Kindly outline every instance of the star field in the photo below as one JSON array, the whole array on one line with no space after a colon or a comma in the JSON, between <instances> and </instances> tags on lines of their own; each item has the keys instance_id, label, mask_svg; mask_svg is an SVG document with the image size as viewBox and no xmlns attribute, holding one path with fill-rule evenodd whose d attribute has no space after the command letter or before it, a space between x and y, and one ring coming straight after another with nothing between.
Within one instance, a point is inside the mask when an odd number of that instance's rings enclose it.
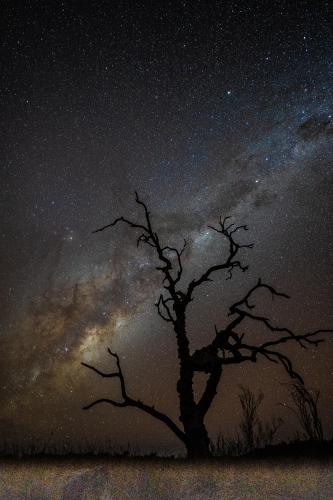
<instances>
[{"instance_id":1,"label":"star field","mask_svg":"<svg viewBox=\"0 0 333 500\"><path fill-rule=\"evenodd\" d=\"M4 6L2 19L1 126L1 254L0 351L1 355L0 418L3 439L67 440L71 443L99 443L106 439L118 445L130 442L136 447L177 449L178 444L159 424L133 410L99 408L86 414L80 408L102 394L117 397L118 384L103 381L82 369L81 360L109 369L106 347L110 345L120 354L130 393L176 417L177 358L174 334L158 317L154 305L162 285L153 254L147 247L136 248L137 233L120 226L96 235L91 232L121 215L138 220L142 217L134 199L134 189L149 206L156 229L166 243L180 246L186 237L184 282L200 275L200 271L217 261L225 249L220 238L206 227L222 215L249 226L245 241L255 242L254 250L244 251L241 259L250 266L248 273L236 273L230 282L222 274L201 289L191 306L188 329L194 350L212 338L215 323L222 327L228 307L261 277L293 297L287 302L271 302L261 294L257 301L275 322L302 332L318 328L332 328L332 275L333 49L330 2L256 2L221 1L109 2L99 0L83 5L76 2L12 2ZM290 438L298 423L276 403L289 400L284 370L264 361L252 366L243 365L226 370L207 423L213 434L221 430L230 435L238 428L238 385L246 380L251 388L265 392L264 417L280 415L286 420L280 436ZM286 350L310 387L321 388L320 406L326 434L332 436L333 380L332 335L323 346L305 351L293 346Z\"/></svg>"}]
</instances>

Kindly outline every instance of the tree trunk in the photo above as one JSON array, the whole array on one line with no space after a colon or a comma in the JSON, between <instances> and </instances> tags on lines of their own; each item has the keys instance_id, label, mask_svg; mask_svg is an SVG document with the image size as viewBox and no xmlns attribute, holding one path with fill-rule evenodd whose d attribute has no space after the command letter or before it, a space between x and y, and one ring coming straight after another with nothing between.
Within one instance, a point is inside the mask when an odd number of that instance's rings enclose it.
<instances>
[{"instance_id":1,"label":"tree trunk","mask_svg":"<svg viewBox=\"0 0 333 500\"><path fill-rule=\"evenodd\" d=\"M203 421L203 415L199 410L194 398L193 387L193 383L194 371L190 357L189 346L185 325L186 321L184 308L180 308L174 307L177 318L174 327L177 339L178 350L178 354L180 365L180 377L177 384L177 391L179 396L180 406L180 420L183 425L185 436L185 444L188 458L194 459L210 457L210 442L207 431Z\"/></svg>"},{"instance_id":2,"label":"tree trunk","mask_svg":"<svg viewBox=\"0 0 333 500\"><path fill-rule=\"evenodd\" d=\"M206 428L203 422L199 423L190 426L189 423L189 428L185 431L187 443L186 441L187 458L194 459L207 458L211 456L210 447L210 442Z\"/></svg>"}]
</instances>

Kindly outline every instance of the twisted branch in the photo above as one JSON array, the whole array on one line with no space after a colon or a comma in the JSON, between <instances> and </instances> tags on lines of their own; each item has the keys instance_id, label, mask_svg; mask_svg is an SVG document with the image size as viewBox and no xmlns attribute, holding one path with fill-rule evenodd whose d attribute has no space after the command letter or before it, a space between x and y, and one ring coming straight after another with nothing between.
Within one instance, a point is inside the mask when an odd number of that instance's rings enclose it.
<instances>
[{"instance_id":1,"label":"twisted branch","mask_svg":"<svg viewBox=\"0 0 333 500\"><path fill-rule=\"evenodd\" d=\"M272 325L269 319L262 316L256 315L251 312L256 306L250 302L252 294L257 290L261 288L269 290L272 295L272 299L276 296L286 298L290 298L287 294L279 292L271 286L264 283L259 279L256 285L252 287L242 299L234 303L229 309L229 315L236 315L236 318L229 323L226 328L219 330L215 327L215 338L209 345L194 353L192 356L193 368L196 371L205 371L211 373L215 366L214 359L222 365L236 364L247 361L256 362L259 354L263 356L270 361L276 363L280 363L285 369L290 377L294 378L303 383L303 380L299 373L295 370L291 361L286 355L273 349L280 345L291 341L295 341L304 348L312 345L316 346L325 340L317 337L321 333L333 333L331 329L322 329L302 334L295 334L291 329ZM279 333L283 332L287 334L277 339L265 342L259 345L253 345L243 342L244 334L238 334L234 329L246 319L261 323L273 333ZM219 356L218 350L222 351L222 357Z\"/></svg>"},{"instance_id":2,"label":"twisted branch","mask_svg":"<svg viewBox=\"0 0 333 500\"><path fill-rule=\"evenodd\" d=\"M227 279L231 279L234 268L238 268L244 272L248 269L248 266L243 266L239 260L234 260L240 249L243 248L252 249L254 245L252 244L240 244L235 241L233 234L242 229L247 232L248 228L246 225L236 226L232 231L233 223L226 227L226 221L231 217L225 217L224 219L220 218L219 224L221 228L216 228L213 226L207 226L211 229L225 236L229 243L229 254L223 263L212 266L203 273L200 278L192 280L189 285L187 291L187 301L191 300L193 291L203 283L207 281L211 281L211 275L217 271L224 270L228 271Z\"/></svg>"},{"instance_id":3,"label":"twisted branch","mask_svg":"<svg viewBox=\"0 0 333 500\"><path fill-rule=\"evenodd\" d=\"M153 229L150 214L146 205L139 197L137 192L135 192L135 199L138 204L143 207L145 216L145 224L142 224L135 222L123 217L116 218L113 222L93 231L93 233L101 232L108 228L115 226L120 222L122 222L135 229L139 229L144 232L137 238L137 247L140 243L144 243L155 249L159 260L164 264L155 268L164 274L163 282L168 282L163 288L167 289L171 296L176 302L179 298L179 292L176 292L175 287L180 280L182 275L183 269L181 258L186 246L186 242L184 239L184 244L181 250L167 245L167 246L162 247L157 233ZM175 277L170 273L174 268L172 260L167 256L167 252L172 252L176 254L178 267L176 271L176 275Z\"/></svg>"},{"instance_id":4,"label":"twisted branch","mask_svg":"<svg viewBox=\"0 0 333 500\"><path fill-rule=\"evenodd\" d=\"M167 299L164 298L162 294L161 294L158 301L155 305L157 307L158 315L165 321L174 323L175 321L167 304L167 302L172 301L172 299L171 298ZM164 314L161 308L161 306L163 306L165 313L166 311L166 317Z\"/></svg>"},{"instance_id":5,"label":"twisted branch","mask_svg":"<svg viewBox=\"0 0 333 500\"><path fill-rule=\"evenodd\" d=\"M118 401L107 398L103 398L96 400L82 408L85 410L89 409L101 403L105 403L110 404L116 407L135 407L145 412L166 424L174 433L178 438L185 442L185 433L174 423L172 419L163 413L155 409L155 407L147 405L139 400L135 400L127 394L124 376L121 368L119 356L108 348L108 353L116 359L117 366L118 370L109 374L105 374L98 369L85 363L80 363L84 366L90 369L102 377L115 377L119 378L121 389L121 394L124 401Z\"/></svg>"}]
</instances>

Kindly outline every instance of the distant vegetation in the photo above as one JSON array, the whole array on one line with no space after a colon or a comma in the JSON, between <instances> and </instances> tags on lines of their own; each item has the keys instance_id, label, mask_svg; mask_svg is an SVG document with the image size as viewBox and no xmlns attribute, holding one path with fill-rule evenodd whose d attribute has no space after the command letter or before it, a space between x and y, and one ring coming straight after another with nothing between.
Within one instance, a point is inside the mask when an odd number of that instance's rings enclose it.
<instances>
[{"instance_id":1,"label":"distant vegetation","mask_svg":"<svg viewBox=\"0 0 333 500\"><path fill-rule=\"evenodd\" d=\"M301 430L296 434L296 438L288 442L277 442L276 434L284 422L282 418L273 417L269 422L263 422L259 415L259 411L264 399L264 394L260 391L256 394L248 387L240 385L239 399L241 410L241 414L238 430L232 438L226 438L221 432L215 441L211 443L211 453L213 457L239 457L248 455L250 457L275 457L283 456L290 457L297 456L310 457L333 456L333 440L324 439L323 427L318 409L319 391L306 388L302 383L289 384L290 395L294 406L280 405L296 414ZM85 456L105 456L118 458L135 457L150 458L160 456L156 451L152 451L148 454L138 448L132 447L129 442L126 447L115 447L110 440L99 443L86 441L78 444L72 444L66 440L57 440L57 442L28 440L18 443L8 439L3 441L0 447L0 455L16 457L31 456L64 456L68 455Z\"/></svg>"}]
</instances>

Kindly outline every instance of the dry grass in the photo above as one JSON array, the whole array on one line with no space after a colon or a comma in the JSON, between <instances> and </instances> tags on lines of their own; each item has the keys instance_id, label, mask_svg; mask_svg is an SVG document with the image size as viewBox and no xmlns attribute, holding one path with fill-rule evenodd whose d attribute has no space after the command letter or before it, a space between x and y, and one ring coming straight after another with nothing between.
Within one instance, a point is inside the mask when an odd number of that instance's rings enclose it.
<instances>
[{"instance_id":1,"label":"dry grass","mask_svg":"<svg viewBox=\"0 0 333 500\"><path fill-rule=\"evenodd\" d=\"M143 499L237 499L241 498L318 499L326 499L333 498L333 461L313 462L298 462L287 460L262 461L258 460L250 462L233 460L226 461L220 460L198 463L188 463L180 460L146 459L138 460L134 459L70 458L59 458L50 460L44 458L2 459L0 460L0 498L8 500L13 499L124 499L128 498Z\"/></svg>"}]
</instances>

